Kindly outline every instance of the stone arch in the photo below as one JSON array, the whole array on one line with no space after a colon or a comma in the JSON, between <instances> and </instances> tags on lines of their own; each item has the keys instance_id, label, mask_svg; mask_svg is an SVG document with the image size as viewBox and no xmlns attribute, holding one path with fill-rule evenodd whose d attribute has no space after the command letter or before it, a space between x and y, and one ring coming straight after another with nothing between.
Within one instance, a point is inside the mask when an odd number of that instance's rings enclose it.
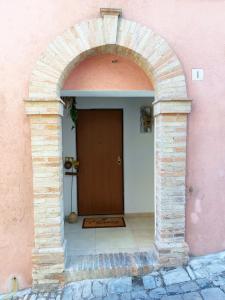
<instances>
[{"instance_id":1,"label":"stone arch","mask_svg":"<svg viewBox=\"0 0 225 300\"><path fill-rule=\"evenodd\" d=\"M134 22L126 20L121 18L118 23L118 16L110 16L110 22L107 22L108 14L102 18L94 19L77 24L71 27L53 41L49 45L37 62L32 74L29 86L29 99L58 99L63 82L73 67L86 57L98 53L117 53L129 57L141 67L153 81L156 93L156 100L166 100L170 99L177 100L187 100L187 95L185 77L181 64L174 52L165 40L160 36L152 31L152 30ZM115 26L112 25L117 22Z\"/></svg>"},{"instance_id":2,"label":"stone arch","mask_svg":"<svg viewBox=\"0 0 225 300\"><path fill-rule=\"evenodd\" d=\"M130 58L141 67L152 80L155 90L154 112L155 118L155 199L156 209L155 256L157 260L156 265L172 266L184 263L188 260L188 248L185 242L185 189L186 155L187 115L190 111L190 103L188 99L184 72L180 62L174 52L165 40L150 29L135 22L129 21L120 17L122 11L111 9L101 9L102 17L90 20L74 25L57 37L47 48L38 60L32 74L29 86L29 95L25 102L26 112L30 119L33 173L33 192L35 244L33 251L33 284L64 282L64 256L66 249L63 233L62 190L62 140L61 119L63 112L63 103L60 98L60 90L71 69L88 56L103 53L116 53Z\"/></svg>"}]
</instances>

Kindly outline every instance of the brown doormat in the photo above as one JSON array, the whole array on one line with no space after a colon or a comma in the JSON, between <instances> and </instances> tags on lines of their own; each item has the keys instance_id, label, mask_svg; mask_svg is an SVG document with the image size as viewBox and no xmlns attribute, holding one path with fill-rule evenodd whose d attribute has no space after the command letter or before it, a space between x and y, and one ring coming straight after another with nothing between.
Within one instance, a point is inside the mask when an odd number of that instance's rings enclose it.
<instances>
[{"instance_id":1,"label":"brown doormat","mask_svg":"<svg viewBox=\"0 0 225 300\"><path fill-rule=\"evenodd\" d=\"M125 221L123 217L86 217L85 219L84 217L82 228L102 228L119 227L126 227Z\"/></svg>"}]
</instances>

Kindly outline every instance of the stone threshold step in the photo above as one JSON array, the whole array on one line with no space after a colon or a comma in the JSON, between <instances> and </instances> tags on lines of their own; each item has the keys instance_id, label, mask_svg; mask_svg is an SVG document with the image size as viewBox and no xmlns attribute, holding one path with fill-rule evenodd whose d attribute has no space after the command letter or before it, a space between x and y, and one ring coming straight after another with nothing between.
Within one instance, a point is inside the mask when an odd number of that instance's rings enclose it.
<instances>
[{"instance_id":1,"label":"stone threshold step","mask_svg":"<svg viewBox=\"0 0 225 300\"><path fill-rule=\"evenodd\" d=\"M65 281L68 282L86 279L91 279L111 277L130 276L134 276L143 275L151 272L157 269L157 265L155 260L153 257L152 252L136 252L134 253L114 253L106 254L88 255L74 256L72 261L65 271Z\"/></svg>"}]
</instances>

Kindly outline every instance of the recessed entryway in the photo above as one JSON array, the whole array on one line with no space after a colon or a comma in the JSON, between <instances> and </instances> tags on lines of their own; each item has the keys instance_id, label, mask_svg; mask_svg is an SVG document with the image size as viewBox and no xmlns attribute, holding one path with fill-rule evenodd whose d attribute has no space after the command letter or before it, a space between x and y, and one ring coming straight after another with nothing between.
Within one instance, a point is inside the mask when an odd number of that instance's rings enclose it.
<instances>
[{"instance_id":1,"label":"recessed entryway","mask_svg":"<svg viewBox=\"0 0 225 300\"><path fill-rule=\"evenodd\" d=\"M135 253L145 251L150 253L154 242L154 126L147 132L141 132L141 108L146 107L152 107L153 98L129 97L76 97L76 103L78 110L78 117L75 131L71 130L72 124L70 116L65 108L63 120L63 156L70 156L79 161L78 175L73 178L64 174L64 209L65 217L72 211L78 212L79 216L76 224L65 223L65 238L67 242L67 267L75 266L80 260L79 256L119 253ZM124 216L126 226L117 228L102 228L88 229L82 228L83 216L98 215L120 215Z\"/></svg>"}]
</instances>

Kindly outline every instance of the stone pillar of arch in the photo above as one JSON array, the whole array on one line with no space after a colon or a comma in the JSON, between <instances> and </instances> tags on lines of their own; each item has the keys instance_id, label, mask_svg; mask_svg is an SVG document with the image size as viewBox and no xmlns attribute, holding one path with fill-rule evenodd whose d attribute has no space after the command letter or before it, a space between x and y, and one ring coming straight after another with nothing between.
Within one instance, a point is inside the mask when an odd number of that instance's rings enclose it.
<instances>
[{"instance_id":1,"label":"stone pillar of arch","mask_svg":"<svg viewBox=\"0 0 225 300\"><path fill-rule=\"evenodd\" d=\"M32 271L33 285L35 286L43 284L57 284L64 281L63 273L65 256L64 233L63 202L63 178L62 155L62 126L63 102L59 99L37 100L31 101L30 99L25 101L26 112L30 119L31 137L32 160L33 178L33 197L34 219L34 247L32 255L32 259L33 267Z\"/></svg>"},{"instance_id":2,"label":"stone pillar of arch","mask_svg":"<svg viewBox=\"0 0 225 300\"><path fill-rule=\"evenodd\" d=\"M173 266L186 263L188 258L188 248L185 242L185 183L186 161L187 116L190 111L191 105L187 95L185 77L180 61L165 40L150 29L131 21L126 20L121 17L121 10L113 9L102 9L101 17L76 24L57 37L47 48L38 60L32 74L29 87L29 94L25 102L26 112L30 119L33 174L34 238L35 242L33 253L33 285L59 283L64 282L65 254L63 215L62 162L62 126L63 104L60 98L60 90L66 77L75 66L89 55L104 53L113 53L129 57L142 68L153 82L155 90L154 112L155 118L155 212L156 221L154 254L158 261L158 265Z\"/></svg>"},{"instance_id":3,"label":"stone pillar of arch","mask_svg":"<svg viewBox=\"0 0 225 300\"><path fill-rule=\"evenodd\" d=\"M173 266L185 264L188 260L188 247L185 241L185 187L186 165L186 151L187 129L187 115L190 111L190 101L184 100L164 100L154 102L155 130L155 205L155 236L154 253L160 266Z\"/></svg>"}]
</instances>

